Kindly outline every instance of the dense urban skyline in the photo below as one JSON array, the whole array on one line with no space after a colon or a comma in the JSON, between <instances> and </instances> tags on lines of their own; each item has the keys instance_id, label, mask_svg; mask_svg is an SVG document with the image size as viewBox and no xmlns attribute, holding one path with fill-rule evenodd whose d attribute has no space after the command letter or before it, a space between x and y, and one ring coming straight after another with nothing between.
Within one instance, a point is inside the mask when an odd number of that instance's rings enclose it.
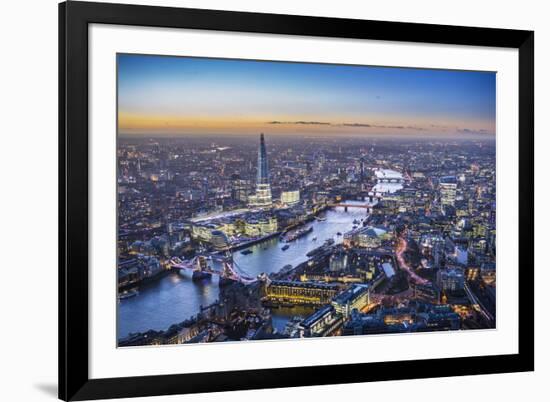
<instances>
[{"instance_id":1,"label":"dense urban skyline","mask_svg":"<svg viewBox=\"0 0 550 402\"><path fill-rule=\"evenodd\" d=\"M262 132L271 135L281 134L377 136L394 135L453 137L494 137L496 77L493 72L477 72L299 63L120 54L118 58L118 84L119 134L124 135L255 134Z\"/></svg>"},{"instance_id":2,"label":"dense urban skyline","mask_svg":"<svg viewBox=\"0 0 550 402\"><path fill-rule=\"evenodd\" d=\"M342 336L487 329L496 328L496 199L495 74L467 72L120 55L117 159L118 289L117 336L119 347Z\"/></svg>"}]
</instances>

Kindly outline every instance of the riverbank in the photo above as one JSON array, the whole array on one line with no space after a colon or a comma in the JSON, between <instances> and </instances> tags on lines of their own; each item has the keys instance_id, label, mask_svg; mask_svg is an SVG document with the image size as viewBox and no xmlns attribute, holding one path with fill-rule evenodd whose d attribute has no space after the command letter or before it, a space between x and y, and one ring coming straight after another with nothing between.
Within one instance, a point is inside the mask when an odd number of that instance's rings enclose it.
<instances>
[{"instance_id":1,"label":"riverbank","mask_svg":"<svg viewBox=\"0 0 550 402\"><path fill-rule=\"evenodd\" d=\"M118 321L119 333L123 336L131 332L145 332L150 329L165 330L175 323L181 322L197 314L202 306L210 305L219 299L218 276L214 275L211 279L195 282L173 271L167 271L158 279L140 287L140 294L136 296L119 303ZM290 248L284 251L280 249L284 244L276 235L248 247L254 252L244 255L240 252L233 252L233 258L240 271L252 277L264 273L268 275L277 273L282 278L293 274L279 272L286 266L293 265L293 273L306 268L307 253L323 244L326 239L333 239L336 245L342 242L343 236L336 236L337 232L345 233L353 228L353 220L364 217L364 211L360 209L350 209L346 212L340 207L326 207L317 211L316 216L322 213L326 213L321 220L312 218L307 223L314 226L314 232L290 243ZM215 269L221 269L218 261L211 261ZM315 236L319 240L312 240Z\"/></svg>"},{"instance_id":2,"label":"riverbank","mask_svg":"<svg viewBox=\"0 0 550 402\"><path fill-rule=\"evenodd\" d=\"M232 246L223 251L224 252L232 252L241 250L245 248L253 246L253 245L261 243L270 239L279 236L283 232L279 231L278 231L264 236L260 238L238 244L239 245ZM222 252L217 252L220 253Z\"/></svg>"},{"instance_id":3,"label":"riverbank","mask_svg":"<svg viewBox=\"0 0 550 402\"><path fill-rule=\"evenodd\" d=\"M167 275L173 271L170 269L163 269L155 274L149 277L144 278L133 282L118 286L118 292L119 292L136 288L140 288L142 286L153 283L160 280Z\"/></svg>"}]
</instances>

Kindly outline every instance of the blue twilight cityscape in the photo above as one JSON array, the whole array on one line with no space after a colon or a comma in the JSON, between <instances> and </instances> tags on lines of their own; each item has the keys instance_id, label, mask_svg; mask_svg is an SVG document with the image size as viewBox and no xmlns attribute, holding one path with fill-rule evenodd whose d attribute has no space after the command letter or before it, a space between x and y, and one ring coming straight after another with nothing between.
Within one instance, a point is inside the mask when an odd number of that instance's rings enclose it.
<instances>
[{"instance_id":1,"label":"blue twilight cityscape","mask_svg":"<svg viewBox=\"0 0 550 402\"><path fill-rule=\"evenodd\" d=\"M409 104L395 105L397 120L360 121L343 128L338 123L322 121L325 114L300 120L298 105L294 116L264 115L252 124L240 115L224 129L227 113L221 119L211 108L213 124L203 123L198 113L181 121L171 115L168 130L161 119L139 116L135 105L145 105L159 115L166 101L151 79L157 68L172 76L182 69L181 79L197 80L191 72L198 65L222 72L210 64L221 63L229 72L228 80L243 88L256 85L263 62L242 62L229 69L227 60L159 57L124 55L119 61L119 135L117 149L118 171L118 346L134 346L482 329L496 328L496 151L494 124L494 76L475 72L460 72L459 83L484 81L474 88L474 99L493 99L481 108L483 117L472 117L466 104L469 95L464 89L448 108L458 110L456 116L437 105L433 125L426 121L431 113L426 105L422 119L403 124ZM265 80L276 70L277 80L283 82L288 63L266 62ZM150 92L162 100L133 100L132 96L141 93L140 76ZM291 65L302 76L309 66L314 75L318 65ZM353 66L353 77L360 77L374 68ZM434 85L454 85L447 78L440 80L434 70ZM457 123L462 116L464 124L444 125L440 116ZM422 92L409 84L409 99ZM216 110L229 102L210 99ZM250 76L239 74L248 64L253 64ZM429 85L428 72L422 71L422 84ZM383 79L383 69L376 68L375 79ZM170 79L163 76L158 81L163 89ZM403 75L419 73L411 69L398 72ZM386 96L380 82L377 93ZM329 71L337 82L340 75Z\"/></svg>"}]
</instances>

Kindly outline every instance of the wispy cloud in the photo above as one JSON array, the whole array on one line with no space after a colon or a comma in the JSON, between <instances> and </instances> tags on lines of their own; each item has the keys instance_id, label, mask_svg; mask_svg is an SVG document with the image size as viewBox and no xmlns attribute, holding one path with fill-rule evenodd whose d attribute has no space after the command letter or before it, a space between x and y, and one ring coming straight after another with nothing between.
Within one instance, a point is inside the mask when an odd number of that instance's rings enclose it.
<instances>
[{"instance_id":1,"label":"wispy cloud","mask_svg":"<svg viewBox=\"0 0 550 402\"><path fill-rule=\"evenodd\" d=\"M373 127L371 124L361 123L343 123L340 125L348 127L364 127L368 128Z\"/></svg>"},{"instance_id":2,"label":"wispy cloud","mask_svg":"<svg viewBox=\"0 0 550 402\"><path fill-rule=\"evenodd\" d=\"M269 121L271 122L267 122L267 124L272 124L291 125L333 125L329 122L311 121Z\"/></svg>"},{"instance_id":3,"label":"wispy cloud","mask_svg":"<svg viewBox=\"0 0 550 402\"><path fill-rule=\"evenodd\" d=\"M383 129L390 130L397 130L420 131L425 132L435 130L441 130L463 134L493 134L492 130L482 129L474 129L449 125L431 124L425 127L416 125L390 125L370 123L360 122L337 122L315 121L307 121L303 120L293 121L280 121L276 120L267 122L267 124L274 125L302 125L321 126L355 128Z\"/></svg>"},{"instance_id":4,"label":"wispy cloud","mask_svg":"<svg viewBox=\"0 0 550 402\"><path fill-rule=\"evenodd\" d=\"M338 123L315 121L271 121L266 123L269 124L292 125L318 125L338 127L363 128L393 129L396 130L407 130L426 131L426 128L415 126L410 125L406 126L402 125L384 125L367 123L357 122L348 122Z\"/></svg>"},{"instance_id":5,"label":"wispy cloud","mask_svg":"<svg viewBox=\"0 0 550 402\"><path fill-rule=\"evenodd\" d=\"M457 128L457 132L459 133L468 134L492 134L492 132L488 130L484 129L477 129L461 128Z\"/></svg>"}]
</instances>

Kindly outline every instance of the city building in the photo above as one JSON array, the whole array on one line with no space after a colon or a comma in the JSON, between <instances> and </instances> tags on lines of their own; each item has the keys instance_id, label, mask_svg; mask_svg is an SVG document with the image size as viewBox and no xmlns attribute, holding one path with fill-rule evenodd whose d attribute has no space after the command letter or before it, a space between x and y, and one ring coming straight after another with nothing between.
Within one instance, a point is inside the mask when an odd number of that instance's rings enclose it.
<instances>
[{"instance_id":1,"label":"city building","mask_svg":"<svg viewBox=\"0 0 550 402\"><path fill-rule=\"evenodd\" d=\"M332 254L331 255L329 259L329 270L332 272L337 272L346 270L346 269L348 265L348 258L347 253L343 250L338 250L338 251Z\"/></svg>"},{"instance_id":2,"label":"city building","mask_svg":"<svg viewBox=\"0 0 550 402\"><path fill-rule=\"evenodd\" d=\"M391 279L396 273L394 268L392 264L388 262L385 262L381 264L382 269L386 277L386 278Z\"/></svg>"},{"instance_id":3,"label":"city building","mask_svg":"<svg viewBox=\"0 0 550 402\"><path fill-rule=\"evenodd\" d=\"M369 304L369 286L365 284L354 284L348 289L334 297L331 303L337 313L345 317L348 317L354 309L360 310Z\"/></svg>"},{"instance_id":4,"label":"city building","mask_svg":"<svg viewBox=\"0 0 550 402\"><path fill-rule=\"evenodd\" d=\"M210 241L215 250L219 251L227 248L229 244L227 237L224 232L223 232L219 230L215 230L211 232L211 237Z\"/></svg>"},{"instance_id":5,"label":"city building","mask_svg":"<svg viewBox=\"0 0 550 402\"><path fill-rule=\"evenodd\" d=\"M449 268L441 269L437 272L437 284L441 291L445 291L454 292L463 290L465 282L464 269L458 267Z\"/></svg>"},{"instance_id":6,"label":"city building","mask_svg":"<svg viewBox=\"0 0 550 402\"><path fill-rule=\"evenodd\" d=\"M375 139L359 136L335 143L331 136L266 140L261 135L259 145L245 136L197 137L121 139L117 152L118 212L117 268L120 303L141 305L146 299L152 318L140 324L125 308L120 310L118 339L121 346L325 336L340 335L415 332L496 327L496 181L494 144L466 139L458 146L446 141ZM197 272L182 280L156 283L166 269L190 274L191 268ZM224 280L187 281L188 277L205 278L220 273ZM401 248L397 233L407 240L405 253ZM147 282L153 291L141 292L140 284ZM313 227L312 235L293 237ZM185 306L177 303L183 293L187 299ZM165 309L167 299L177 308ZM167 316L176 326L165 325ZM220 258L227 260L218 271Z\"/></svg>"},{"instance_id":7,"label":"city building","mask_svg":"<svg viewBox=\"0 0 550 402\"><path fill-rule=\"evenodd\" d=\"M381 246L383 240L388 239L390 236L386 230L378 227L367 226L345 233L343 242L346 247L356 247L369 249L373 249L377 248Z\"/></svg>"},{"instance_id":8,"label":"city building","mask_svg":"<svg viewBox=\"0 0 550 402\"><path fill-rule=\"evenodd\" d=\"M298 190L294 190L290 191L283 191L281 194L281 202L286 205L290 206L298 204L300 201L300 191Z\"/></svg>"},{"instance_id":9,"label":"city building","mask_svg":"<svg viewBox=\"0 0 550 402\"><path fill-rule=\"evenodd\" d=\"M231 178L231 193L232 199L240 202L247 203L250 191L250 181L241 178L238 174L234 174Z\"/></svg>"},{"instance_id":10,"label":"city building","mask_svg":"<svg viewBox=\"0 0 550 402\"><path fill-rule=\"evenodd\" d=\"M271 283L265 287L265 293L264 300L270 302L294 305L321 305L328 304L338 292L338 287L331 284L327 284L293 281L271 281Z\"/></svg>"},{"instance_id":11,"label":"city building","mask_svg":"<svg viewBox=\"0 0 550 402\"><path fill-rule=\"evenodd\" d=\"M257 178L256 189L256 194L249 196L249 203L251 207L259 207L264 208L272 206L272 199L271 186L269 180L269 172L267 154L265 145L264 134L262 133L260 137L260 143L258 153Z\"/></svg>"},{"instance_id":12,"label":"city building","mask_svg":"<svg viewBox=\"0 0 550 402\"><path fill-rule=\"evenodd\" d=\"M445 312L435 312L423 313L419 314L418 319L421 326L419 329L421 331L433 331L452 330L456 330L460 329L460 317L458 314L451 311Z\"/></svg>"},{"instance_id":13,"label":"city building","mask_svg":"<svg viewBox=\"0 0 550 402\"><path fill-rule=\"evenodd\" d=\"M446 176L441 178L439 184L440 198L440 202L441 206L452 206L454 207L456 199L457 187L457 179L453 176Z\"/></svg>"},{"instance_id":14,"label":"city building","mask_svg":"<svg viewBox=\"0 0 550 402\"><path fill-rule=\"evenodd\" d=\"M117 273L118 279L118 286L123 287L131 285L137 283L140 279L140 264L137 258L131 258L124 260L119 260Z\"/></svg>"},{"instance_id":15,"label":"city building","mask_svg":"<svg viewBox=\"0 0 550 402\"><path fill-rule=\"evenodd\" d=\"M300 336L305 337L327 336L332 331L341 326L343 321L341 317L337 315L332 305L326 305L305 318L299 325Z\"/></svg>"},{"instance_id":16,"label":"city building","mask_svg":"<svg viewBox=\"0 0 550 402\"><path fill-rule=\"evenodd\" d=\"M278 226L276 217L272 216L262 216L249 219L245 220L245 228L244 232L246 236L251 237L259 237L263 236L277 232Z\"/></svg>"}]
</instances>

